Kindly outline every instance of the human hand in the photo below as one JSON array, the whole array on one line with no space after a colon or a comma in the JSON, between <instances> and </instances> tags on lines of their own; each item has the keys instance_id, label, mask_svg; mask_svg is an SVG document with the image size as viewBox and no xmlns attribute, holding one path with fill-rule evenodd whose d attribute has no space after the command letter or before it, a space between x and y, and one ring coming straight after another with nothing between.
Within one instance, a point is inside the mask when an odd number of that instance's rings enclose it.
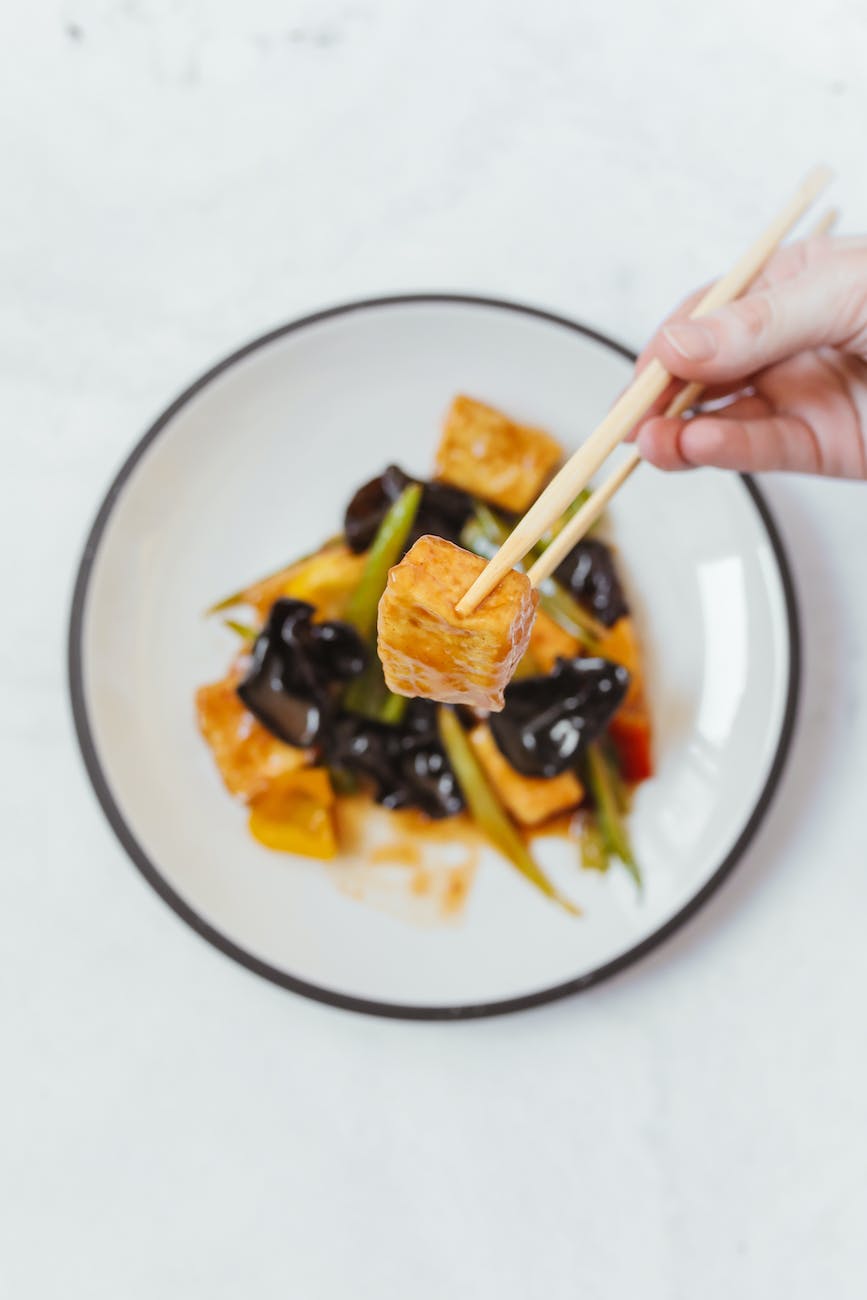
<instances>
[{"instance_id":1,"label":"human hand","mask_svg":"<svg viewBox=\"0 0 867 1300\"><path fill-rule=\"evenodd\" d=\"M707 386L702 400L731 399L721 410L698 414L689 420L666 418L660 414L680 385L672 386L641 425L636 439L643 458L666 470L708 465L743 471L786 470L860 479L867 479L867 238L833 238L819 236L789 246L776 253L745 297L695 322L686 319L705 290L692 295L673 313L638 360L639 369L654 355L677 379L698 381Z\"/></svg>"}]
</instances>

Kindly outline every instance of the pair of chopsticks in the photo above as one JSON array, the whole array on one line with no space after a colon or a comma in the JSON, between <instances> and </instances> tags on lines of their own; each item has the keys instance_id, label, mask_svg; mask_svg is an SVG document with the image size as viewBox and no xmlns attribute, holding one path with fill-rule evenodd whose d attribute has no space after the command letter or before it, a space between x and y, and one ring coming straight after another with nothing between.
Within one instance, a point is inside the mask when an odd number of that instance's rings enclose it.
<instances>
[{"instance_id":1,"label":"pair of chopsticks","mask_svg":"<svg viewBox=\"0 0 867 1300\"><path fill-rule=\"evenodd\" d=\"M593 432L547 486L455 607L459 615L470 614L508 572L521 562L543 535L552 528L611 454L665 390L674 377L654 357L632 383ZM791 199L734 266L710 288L691 313L692 318L702 317L738 298L747 289L783 240L831 180L830 170L820 166L812 171ZM623 461L556 536L527 573L534 588L547 579L600 515L604 508L641 461L634 447ZM678 416L695 403L703 388L696 382L685 385L669 405L666 416ZM831 228L836 215L832 210L821 219L815 234Z\"/></svg>"}]
</instances>

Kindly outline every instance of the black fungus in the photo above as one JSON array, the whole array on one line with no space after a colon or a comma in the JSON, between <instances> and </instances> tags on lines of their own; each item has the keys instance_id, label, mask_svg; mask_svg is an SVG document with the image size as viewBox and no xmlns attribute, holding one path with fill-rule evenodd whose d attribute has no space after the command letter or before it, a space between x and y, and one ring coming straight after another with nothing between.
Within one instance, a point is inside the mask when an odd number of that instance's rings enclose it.
<instances>
[{"instance_id":1,"label":"black fungus","mask_svg":"<svg viewBox=\"0 0 867 1300\"><path fill-rule=\"evenodd\" d=\"M266 623L254 644L248 671L236 690L246 708L273 734L288 744L306 748L320 741L334 713L333 686L359 674L365 666L366 650L356 631L347 624L335 621L313 623L313 605L298 600L280 599L273 605Z\"/></svg>"},{"instance_id":2,"label":"black fungus","mask_svg":"<svg viewBox=\"0 0 867 1300\"><path fill-rule=\"evenodd\" d=\"M628 670L603 658L559 659L550 675L525 678L511 683L506 689L504 710L490 716L489 725L499 749L518 772L526 776L549 778L574 767L581 753L607 726L625 696L629 682Z\"/></svg>"},{"instance_id":3,"label":"black fungus","mask_svg":"<svg viewBox=\"0 0 867 1300\"><path fill-rule=\"evenodd\" d=\"M344 518L344 532L347 543L355 553L360 553L369 547L389 507L399 494L389 497L385 482L387 472L364 484L357 490L347 506Z\"/></svg>"},{"instance_id":4,"label":"black fungus","mask_svg":"<svg viewBox=\"0 0 867 1300\"><path fill-rule=\"evenodd\" d=\"M343 682L359 675L364 669L367 657L365 648L355 628L341 621L332 620L313 625L311 645L321 672L330 680Z\"/></svg>"},{"instance_id":5,"label":"black fungus","mask_svg":"<svg viewBox=\"0 0 867 1300\"><path fill-rule=\"evenodd\" d=\"M576 545L556 569L556 577L567 589L587 607L604 626L611 627L621 617L630 611L616 569L613 554L606 544L595 538L585 538Z\"/></svg>"},{"instance_id":6,"label":"black fungus","mask_svg":"<svg viewBox=\"0 0 867 1300\"><path fill-rule=\"evenodd\" d=\"M375 786L377 802L390 809L418 808L433 819L454 815L463 809L464 803L460 788L440 742L436 724L436 705L420 700L411 703L401 724L397 726L371 721L358 716L345 714L336 719L328 734L325 744L326 760L332 769L368 779Z\"/></svg>"},{"instance_id":7,"label":"black fungus","mask_svg":"<svg viewBox=\"0 0 867 1300\"><path fill-rule=\"evenodd\" d=\"M324 754L329 767L337 771L368 778L380 789L389 789L394 782L394 767L393 728L385 724L372 721L353 714L342 714L335 720L324 741Z\"/></svg>"},{"instance_id":8,"label":"black fungus","mask_svg":"<svg viewBox=\"0 0 867 1300\"><path fill-rule=\"evenodd\" d=\"M410 538L409 546L420 536L433 535L459 544L461 533L474 508L472 498L462 490L446 484L431 481L424 483L422 499Z\"/></svg>"},{"instance_id":9,"label":"black fungus","mask_svg":"<svg viewBox=\"0 0 867 1300\"><path fill-rule=\"evenodd\" d=\"M369 547L389 508L409 485L421 481L412 478L397 466L391 465L379 476L359 488L348 505L344 520L344 531L348 546L358 554ZM422 500L407 543L407 550L420 536L431 534L458 543L462 529L473 510L472 498L459 489L436 482L423 482Z\"/></svg>"}]
</instances>

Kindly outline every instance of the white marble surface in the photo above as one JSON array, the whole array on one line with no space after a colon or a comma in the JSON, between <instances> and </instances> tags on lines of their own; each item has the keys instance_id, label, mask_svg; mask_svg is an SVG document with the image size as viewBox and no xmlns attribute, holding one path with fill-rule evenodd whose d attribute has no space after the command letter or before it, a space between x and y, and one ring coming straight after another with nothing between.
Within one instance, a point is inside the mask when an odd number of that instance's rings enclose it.
<instances>
[{"instance_id":1,"label":"white marble surface","mask_svg":"<svg viewBox=\"0 0 867 1300\"><path fill-rule=\"evenodd\" d=\"M353 1297L646 1297L650 1300L861 1297L867 1270L867 1035L867 858L862 827L867 756L867 602L863 599L867 488L788 480L767 483L794 561L805 623L806 679L796 750L770 818L734 878L691 925L646 963L592 993L518 1018L455 1025L394 1024L344 1015L292 997L232 965L182 926L127 863L92 799L70 732L63 667L66 607L81 540L105 484L137 433L187 380L241 340L307 309L349 297L409 288L457 288L511 296L564 310L638 345L673 298L724 264L817 156L836 164L847 229L867 228L863 141L867 15L858 0L832 0L805 19L779 0L730 0L726 5L425 0L201 0L8 0L0 16L0 324L2 569L7 635L0 656L0 1025L0 1294L26 1298Z\"/></svg>"}]
</instances>

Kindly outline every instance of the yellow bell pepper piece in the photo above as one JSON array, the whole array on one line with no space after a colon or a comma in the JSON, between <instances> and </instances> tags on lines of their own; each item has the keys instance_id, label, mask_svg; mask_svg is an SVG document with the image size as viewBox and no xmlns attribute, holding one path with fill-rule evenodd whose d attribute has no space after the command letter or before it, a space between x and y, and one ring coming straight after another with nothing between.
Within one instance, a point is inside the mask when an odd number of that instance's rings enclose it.
<instances>
[{"instance_id":1,"label":"yellow bell pepper piece","mask_svg":"<svg viewBox=\"0 0 867 1300\"><path fill-rule=\"evenodd\" d=\"M284 596L306 601L315 607L317 619L343 619L350 596L359 584L365 564L365 554L355 555L343 543L324 550L296 566L287 577L280 593Z\"/></svg>"},{"instance_id":2,"label":"yellow bell pepper piece","mask_svg":"<svg viewBox=\"0 0 867 1300\"><path fill-rule=\"evenodd\" d=\"M335 797L328 773L324 768L307 768L281 777L264 793L252 800L249 826L251 833L257 841L274 850L320 859L330 859L336 857L337 845L333 813Z\"/></svg>"}]
</instances>

